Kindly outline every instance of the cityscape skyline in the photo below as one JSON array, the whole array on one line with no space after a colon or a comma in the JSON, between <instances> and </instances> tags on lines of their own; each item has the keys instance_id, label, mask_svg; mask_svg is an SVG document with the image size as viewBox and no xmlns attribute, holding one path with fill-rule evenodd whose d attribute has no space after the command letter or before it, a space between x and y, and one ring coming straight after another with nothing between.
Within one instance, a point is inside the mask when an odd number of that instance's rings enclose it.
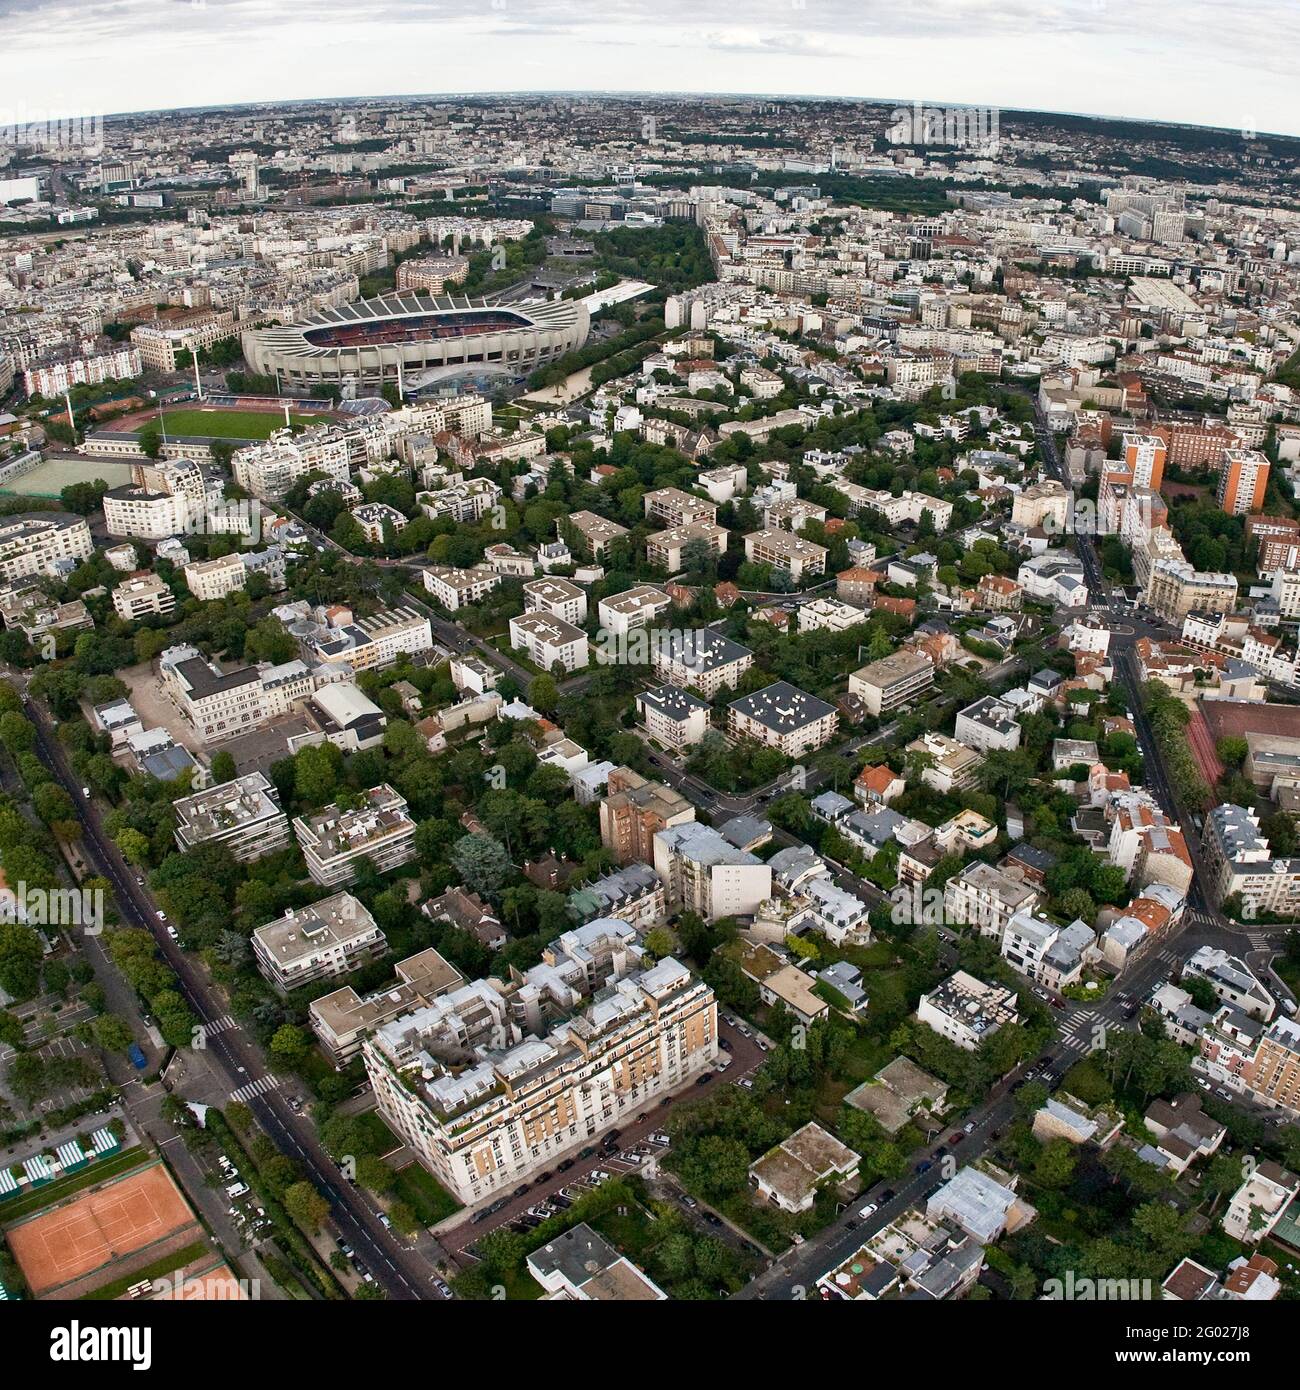
<instances>
[{"instance_id":1,"label":"cityscape skyline","mask_svg":"<svg viewBox=\"0 0 1300 1390\"><path fill-rule=\"evenodd\" d=\"M472 9L461 5L397 7L384 0L359 6L312 0L289 13L258 0L121 0L76 6L9 0L0 5L14 58L0 61L11 119L31 107L70 115L418 94L441 95L444 84L428 82L429 58L459 74L445 94L586 92L634 94L653 85L642 68L628 82L617 81L619 56L638 49L672 54L673 89L684 95L758 95L880 101L878 72L923 74L914 94L899 98L1300 135L1300 124L1287 88L1295 13L1271 2L1238 19L1227 58L1209 7L1150 6L1140 17L1102 0L1067 0L1050 11L950 0L906 17L906 29L891 15L865 15L839 0L798 0L761 7L739 24L719 6L658 6L651 15L639 0L618 4L593 17L570 6L499 0ZM149 44L150 85L162 99L142 109L133 73L143 41ZM1178 84L1150 82L1153 63L1178 65ZM1075 60L1065 72L1059 63L1063 41Z\"/></svg>"}]
</instances>

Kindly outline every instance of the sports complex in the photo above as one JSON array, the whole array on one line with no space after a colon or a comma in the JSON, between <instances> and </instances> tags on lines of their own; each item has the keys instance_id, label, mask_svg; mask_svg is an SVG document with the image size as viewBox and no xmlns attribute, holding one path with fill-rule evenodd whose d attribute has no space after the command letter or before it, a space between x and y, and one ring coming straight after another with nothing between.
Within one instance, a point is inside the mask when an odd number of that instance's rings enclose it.
<instances>
[{"instance_id":1,"label":"sports complex","mask_svg":"<svg viewBox=\"0 0 1300 1390\"><path fill-rule=\"evenodd\" d=\"M408 377L428 381L469 374L520 377L584 345L591 321L585 304L574 300L504 305L464 296L395 293L328 309L297 325L249 330L242 337L244 355L253 373L275 377L283 385L304 387L351 378L370 384L405 384Z\"/></svg>"}]
</instances>

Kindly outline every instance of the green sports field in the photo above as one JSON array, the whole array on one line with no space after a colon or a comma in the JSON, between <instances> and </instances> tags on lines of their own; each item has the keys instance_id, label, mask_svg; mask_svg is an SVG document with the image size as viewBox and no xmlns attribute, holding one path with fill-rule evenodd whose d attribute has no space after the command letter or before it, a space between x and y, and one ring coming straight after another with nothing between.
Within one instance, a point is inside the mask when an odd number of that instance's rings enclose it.
<instances>
[{"instance_id":1,"label":"green sports field","mask_svg":"<svg viewBox=\"0 0 1300 1390\"><path fill-rule=\"evenodd\" d=\"M178 409L163 412L168 433L180 436L201 436L222 438L264 440L274 431L283 428L285 423L283 411L273 412L212 409ZM327 421L328 416L295 414L290 412L290 423L306 426Z\"/></svg>"}]
</instances>

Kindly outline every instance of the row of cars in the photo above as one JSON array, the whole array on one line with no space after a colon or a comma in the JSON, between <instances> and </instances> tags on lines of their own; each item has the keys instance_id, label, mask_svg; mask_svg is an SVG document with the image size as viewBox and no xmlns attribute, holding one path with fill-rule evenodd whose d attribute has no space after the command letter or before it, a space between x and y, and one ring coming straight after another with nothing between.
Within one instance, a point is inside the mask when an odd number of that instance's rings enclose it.
<instances>
[{"instance_id":1,"label":"row of cars","mask_svg":"<svg viewBox=\"0 0 1300 1390\"><path fill-rule=\"evenodd\" d=\"M228 1214L250 1244L254 1242L270 1229L270 1222L263 1207L257 1203L251 1189L241 1176L237 1166L226 1153L220 1153L217 1160L220 1171L220 1180L231 1203L228 1208Z\"/></svg>"}]
</instances>

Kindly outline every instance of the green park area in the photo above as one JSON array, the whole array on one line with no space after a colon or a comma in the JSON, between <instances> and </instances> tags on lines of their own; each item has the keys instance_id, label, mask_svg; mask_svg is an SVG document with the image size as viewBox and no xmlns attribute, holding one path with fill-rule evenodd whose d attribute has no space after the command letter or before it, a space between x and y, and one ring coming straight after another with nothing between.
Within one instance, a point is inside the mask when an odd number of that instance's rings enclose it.
<instances>
[{"instance_id":1,"label":"green park area","mask_svg":"<svg viewBox=\"0 0 1300 1390\"><path fill-rule=\"evenodd\" d=\"M165 411L163 417L169 435L209 437L246 440L265 440L275 431L285 427L284 412L192 408ZM328 416L295 414L290 412L289 424L303 427L328 422Z\"/></svg>"}]
</instances>

